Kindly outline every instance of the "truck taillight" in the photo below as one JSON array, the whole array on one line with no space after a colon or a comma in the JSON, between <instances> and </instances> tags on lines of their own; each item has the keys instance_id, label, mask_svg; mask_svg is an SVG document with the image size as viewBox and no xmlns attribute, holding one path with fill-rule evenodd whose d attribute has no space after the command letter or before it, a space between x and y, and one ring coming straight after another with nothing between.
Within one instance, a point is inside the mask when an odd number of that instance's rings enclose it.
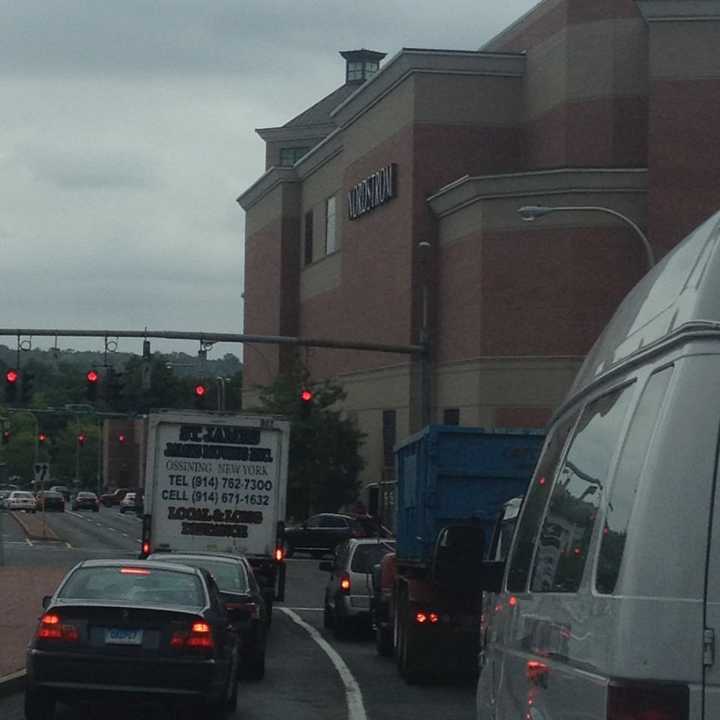
<instances>
[{"instance_id":1,"label":"truck taillight","mask_svg":"<svg viewBox=\"0 0 720 720\"><path fill-rule=\"evenodd\" d=\"M607 720L688 720L689 712L689 691L686 685L668 685L660 683L612 683L608 686L607 709Z\"/></svg>"},{"instance_id":2,"label":"truck taillight","mask_svg":"<svg viewBox=\"0 0 720 720\"><path fill-rule=\"evenodd\" d=\"M420 610L415 613L415 622L422 625L425 624L436 624L439 622L440 618L439 614L435 612Z\"/></svg>"},{"instance_id":3,"label":"truck taillight","mask_svg":"<svg viewBox=\"0 0 720 720\"><path fill-rule=\"evenodd\" d=\"M41 618L36 633L36 637L42 639L47 639L60 640L68 642L75 642L79 640L79 634L78 630L74 625L68 624L63 624L60 617L56 614L52 613L46 613Z\"/></svg>"},{"instance_id":4,"label":"truck taillight","mask_svg":"<svg viewBox=\"0 0 720 720\"><path fill-rule=\"evenodd\" d=\"M274 554L274 558L276 562L281 562L284 558L284 552L282 547L280 546L279 546L275 548Z\"/></svg>"}]
</instances>

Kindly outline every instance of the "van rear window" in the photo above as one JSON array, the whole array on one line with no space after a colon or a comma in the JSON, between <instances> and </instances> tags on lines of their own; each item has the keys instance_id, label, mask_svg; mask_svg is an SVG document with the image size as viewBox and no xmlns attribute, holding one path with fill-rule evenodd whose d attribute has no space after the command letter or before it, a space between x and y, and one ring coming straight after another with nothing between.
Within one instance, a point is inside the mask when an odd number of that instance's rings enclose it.
<instances>
[{"instance_id":1,"label":"van rear window","mask_svg":"<svg viewBox=\"0 0 720 720\"><path fill-rule=\"evenodd\" d=\"M631 514L637 492L646 455L672 373L673 367L668 367L652 375L644 391L630 426L625 444L622 450L609 498L597 568L596 586L598 593L609 594L614 592L620 569Z\"/></svg>"},{"instance_id":2,"label":"van rear window","mask_svg":"<svg viewBox=\"0 0 720 720\"><path fill-rule=\"evenodd\" d=\"M575 412L563 420L550 435L538 465L525 501L525 505L517 532L516 540L508 574L507 589L512 592L525 592L538 530L550 491L557 466L560 460L567 437L579 414Z\"/></svg>"},{"instance_id":3,"label":"van rear window","mask_svg":"<svg viewBox=\"0 0 720 720\"><path fill-rule=\"evenodd\" d=\"M589 404L582 413L561 469L557 475L538 542L531 582L531 592L576 592L581 583L601 496L606 485L610 466L616 450L632 395L633 385L629 385L601 397Z\"/></svg>"}]
</instances>

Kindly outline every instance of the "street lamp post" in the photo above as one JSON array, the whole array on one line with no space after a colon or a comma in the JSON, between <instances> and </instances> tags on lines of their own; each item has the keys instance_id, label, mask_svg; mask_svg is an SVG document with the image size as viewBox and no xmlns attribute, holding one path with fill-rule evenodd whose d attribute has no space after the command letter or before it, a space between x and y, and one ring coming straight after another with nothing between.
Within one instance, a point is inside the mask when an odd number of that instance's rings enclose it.
<instances>
[{"instance_id":1,"label":"street lamp post","mask_svg":"<svg viewBox=\"0 0 720 720\"><path fill-rule=\"evenodd\" d=\"M628 217L621 213L612 209L599 206L525 206L518 209L518 212L524 221L530 222L543 217L549 214L559 212L599 212L613 216L621 220L631 227L643 244L647 260L648 269L651 269L655 264L655 259L653 250L646 235L635 222Z\"/></svg>"}]
</instances>

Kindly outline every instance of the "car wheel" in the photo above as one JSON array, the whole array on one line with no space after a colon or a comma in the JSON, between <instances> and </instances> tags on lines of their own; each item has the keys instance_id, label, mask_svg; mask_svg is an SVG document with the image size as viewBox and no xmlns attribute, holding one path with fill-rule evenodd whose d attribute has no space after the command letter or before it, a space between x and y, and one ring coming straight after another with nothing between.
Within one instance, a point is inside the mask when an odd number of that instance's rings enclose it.
<instances>
[{"instance_id":1,"label":"car wheel","mask_svg":"<svg viewBox=\"0 0 720 720\"><path fill-rule=\"evenodd\" d=\"M265 675L265 654L263 650L260 655L254 657L248 666L246 675L249 680L254 681L261 681Z\"/></svg>"},{"instance_id":2,"label":"car wheel","mask_svg":"<svg viewBox=\"0 0 720 720\"><path fill-rule=\"evenodd\" d=\"M25 716L26 720L52 720L55 714L55 699L48 691L37 689L28 689L25 694L24 707Z\"/></svg>"},{"instance_id":3,"label":"car wheel","mask_svg":"<svg viewBox=\"0 0 720 720\"><path fill-rule=\"evenodd\" d=\"M333 616L331 610L326 602L324 606L323 617L323 627L326 629L333 629Z\"/></svg>"},{"instance_id":4,"label":"car wheel","mask_svg":"<svg viewBox=\"0 0 720 720\"><path fill-rule=\"evenodd\" d=\"M383 657L392 657L393 653L393 637L391 629L378 623L375 630L376 650L378 654Z\"/></svg>"}]
</instances>

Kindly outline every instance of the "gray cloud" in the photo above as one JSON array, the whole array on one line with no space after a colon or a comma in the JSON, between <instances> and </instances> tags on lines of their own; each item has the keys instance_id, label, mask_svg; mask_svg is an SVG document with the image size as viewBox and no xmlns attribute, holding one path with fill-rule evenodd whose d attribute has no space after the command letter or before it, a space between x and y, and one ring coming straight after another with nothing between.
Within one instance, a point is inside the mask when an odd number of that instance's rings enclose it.
<instances>
[{"instance_id":1,"label":"gray cloud","mask_svg":"<svg viewBox=\"0 0 720 720\"><path fill-rule=\"evenodd\" d=\"M343 82L344 64L336 51L365 46L394 54L402 46L475 48L530 7L533 0L507 0L505 4L460 0L444 5L428 0L367 0L338 3L325 0L0 0L0 85L4 104L0 125L0 246L5 250L0 271L0 327L138 327L236 330L241 329L244 215L233 200L264 171L264 148L253 128L282 124Z\"/></svg>"}]
</instances>

